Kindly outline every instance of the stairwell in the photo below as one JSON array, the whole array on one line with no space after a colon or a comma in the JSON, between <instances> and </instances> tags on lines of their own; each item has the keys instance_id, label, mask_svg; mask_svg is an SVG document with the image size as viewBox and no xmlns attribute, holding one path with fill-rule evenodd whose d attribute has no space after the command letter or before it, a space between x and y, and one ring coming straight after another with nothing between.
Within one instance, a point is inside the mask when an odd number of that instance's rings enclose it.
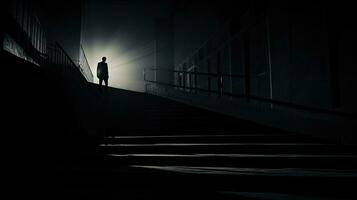
<instances>
[{"instance_id":1,"label":"stairwell","mask_svg":"<svg viewBox=\"0 0 357 200\"><path fill-rule=\"evenodd\" d=\"M34 196L41 199L196 199L356 199L355 188L357 177L357 153L355 145L342 145L326 140L296 133L291 133L236 118L222 115L155 96L111 88L107 93L98 92L96 85L79 84L83 79L71 79L63 80L53 77L51 70L39 68L9 56L5 57L15 67L10 69L21 74L21 78L8 92L13 99L8 105L14 108L18 117L11 122L17 122L6 140L9 145L14 180L17 192L12 193L22 196ZM27 90L21 91L11 89L21 87Z\"/></svg>"},{"instance_id":2,"label":"stairwell","mask_svg":"<svg viewBox=\"0 0 357 200\"><path fill-rule=\"evenodd\" d=\"M108 93L104 93L102 97L106 103L106 108L113 108L111 103L115 102L118 110L111 110L112 114L107 110L105 121L108 126L96 147L95 151L81 158L74 167L68 167L63 171L73 180L78 181L75 185L85 185L89 187L96 185L93 194L108 198L121 197L125 199L203 199L348 199L355 196L353 187L357 179L357 153L355 145L342 145L326 140L296 133L291 133L239 119L222 115L151 95L111 89Z\"/></svg>"}]
</instances>

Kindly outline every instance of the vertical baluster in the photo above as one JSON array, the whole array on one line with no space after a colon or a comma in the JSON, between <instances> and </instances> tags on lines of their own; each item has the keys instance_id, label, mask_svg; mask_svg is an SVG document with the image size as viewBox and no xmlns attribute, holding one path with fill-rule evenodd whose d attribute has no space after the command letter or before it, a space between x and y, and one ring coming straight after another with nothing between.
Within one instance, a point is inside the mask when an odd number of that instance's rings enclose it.
<instances>
[{"instance_id":1,"label":"vertical baluster","mask_svg":"<svg viewBox=\"0 0 357 200\"><path fill-rule=\"evenodd\" d=\"M244 43L244 63L245 85L244 92L246 99L247 102L251 101L250 100L250 66L250 58L249 49L250 51L249 44L249 33L247 33L245 34Z\"/></svg>"}]
</instances>

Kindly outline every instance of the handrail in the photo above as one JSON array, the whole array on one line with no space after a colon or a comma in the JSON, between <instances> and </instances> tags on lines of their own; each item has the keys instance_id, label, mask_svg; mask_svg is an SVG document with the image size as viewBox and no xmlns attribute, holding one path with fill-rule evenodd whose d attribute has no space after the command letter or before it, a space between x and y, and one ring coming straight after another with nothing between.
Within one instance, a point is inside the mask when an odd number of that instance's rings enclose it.
<instances>
[{"instance_id":1,"label":"handrail","mask_svg":"<svg viewBox=\"0 0 357 200\"><path fill-rule=\"evenodd\" d=\"M185 74L190 74L199 75L215 77L227 77L238 78L242 78L246 77L244 75L236 74L231 75L231 74L220 73L220 74L213 73L201 72L184 71L180 70L172 70L156 68L144 68L144 73L145 75L147 70L154 71L161 71L174 73Z\"/></svg>"},{"instance_id":2,"label":"handrail","mask_svg":"<svg viewBox=\"0 0 357 200\"><path fill-rule=\"evenodd\" d=\"M33 38L34 36L26 32L21 25L17 23L15 18L14 18L8 13L6 13L2 16L6 19L3 20L7 22L7 23L3 31L6 34L13 40L15 41L17 45L23 49L24 53L33 60L37 64L41 65L45 63L45 59L43 58L45 53L44 53L46 45L46 40L44 37L40 38L39 37ZM36 46L34 45L33 40L35 40L35 43L39 42L41 47L40 49ZM42 27L38 26L37 29L39 29L42 34L45 32Z\"/></svg>"},{"instance_id":3,"label":"handrail","mask_svg":"<svg viewBox=\"0 0 357 200\"><path fill-rule=\"evenodd\" d=\"M82 71L83 69L83 75L86 77L87 81L92 82L93 82L94 78L94 77L89 64L84 50L81 44L80 47L80 67Z\"/></svg>"},{"instance_id":4,"label":"handrail","mask_svg":"<svg viewBox=\"0 0 357 200\"><path fill-rule=\"evenodd\" d=\"M62 47L58 42L55 42L55 44L60 50L67 59L67 61L69 61L71 65L77 68L78 68L78 67L72 59Z\"/></svg>"},{"instance_id":5,"label":"handrail","mask_svg":"<svg viewBox=\"0 0 357 200\"><path fill-rule=\"evenodd\" d=\"M61 65L62 70L68 67L78 68L82 73L80 66L76 64L58 42L51 44L47 43L46 31L42 25L33 8L28 4L18 4L18 2L11 2L14 10L7 6L6 6L2 15L6 24L3 31L1 32L2 42L7 41L8 47L3 49L21 58L40 66ZM25 17L28 19L26 23L22 20L24 16L19 17L17 12L20 6L22 10L26 10ZM89 67L83 75L87 79L86 74L90 78L92 75ZM29 31L25 28L31 25L31 31ZM18 49L20 49L20 53L16 53ZM90 71L89 75L88 69Z\"/></svg>"},{"instance_id":6,"label":"handrail","mask_svg":"<svg viewBox=\"0 0 357 200\"><path fill-rule=\"evenodd\" d=\"M226 96L240 98L244 99L248 102L255 101L272 105L287 107L295 109L318 113L323 114L329 114L341 117L352 119L357 119L357 116L354 114L334 110L321 108L309 106L293 103L277 100L262 97L248 94L227 92L223 90L222 82L218 84L218 90L210 90L202 88L175 84L156 81L146 79L145 72L144 74L144 81L152 84L166 86L173 88L171 89L177 88L190 90L195 91L205 92L214 94L218 94L220 96ZM182 73L182 71L168 70L164 70L174 73ZM222 74L208 74L210 75L218 77ZM190 74L195 74L198 76L202 75L194 72L190 72ZM229 75L225 75L226 77L230 77ZM155 70L154 68L149 70ZM161 69L156 71L161 71ZM187 73L189 72L184 72Z\"/></svg>"}]
</instances>

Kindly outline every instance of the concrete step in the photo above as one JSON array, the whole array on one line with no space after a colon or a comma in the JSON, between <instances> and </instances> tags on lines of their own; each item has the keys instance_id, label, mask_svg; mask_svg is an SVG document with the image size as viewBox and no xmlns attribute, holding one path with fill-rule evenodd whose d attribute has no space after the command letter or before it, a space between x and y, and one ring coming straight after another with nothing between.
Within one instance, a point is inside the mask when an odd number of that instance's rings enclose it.
<instances>
[{"instance_id":1,"label":"concrete step","mask_svg":"<svg viewBox=\"0 0 357 200\"><path fill-rule=\"evenodd\" d=\"M258 192L243 192L225 191L221 191L222 196L221 198L229 199L250 200L282 200L286 199L303 200L347 200L351 199L350 197L346 196L337 196L339 195L330 196L327 194L322 195L312 194L296 194L286 193Z\"/></svg>"},{"instance_id":2,"label":"concrete step","mask_svg":"<svg viewBox=\"0 0 357 200\"><path fill-rule=\"evenodd\" d=\"M179 166L218 166L222 167L265 168L310 168L333 169L357 169L357 156L353 155L314 155L292 154L194 154L188 155L190 154L106 154L108 155L103 155L93 158L93 162L109 166L138 165L151 165L166 166L170 165Z\"/></svg>"},{"instance_id":3,"label":"concrete step","mask_svg":"<svg viewBox=\"0 0 357 200\"><path fill-rule=\"evenodd\" d=\"M178 127L174 130L169 126L162 126L150 127L146 128L145 126L138 126L134 127L129 125L117 127L107 127L108 133L107 131L107 136L112 136L114 137L119 135L122 136L151 136L156 135L154 136L183 135L227 135L252 134L256 134L258 131L244 131L225 129L221 127L213 128L203 128L195 127L197 128ZM312 139L304 140L307 142Z\"/></svg>"},{"instance_id":4,"label":"concrete step","mask_svg":"<svg viewBox=\"0 0 357 200\"><path fill-rule=\"evenodd\" d=\"M100 152L108 154L158 154L162 153L169 154L207 154L211 153L220 154L295 154L318 155L357 155L357 146L344 146L328 144L300 143L157 143L153 144L104 144L100 145Z\"/></svg>"},{"instance_id":5,"label":"concrete step","mask_svg":"<svg viewBox=\"0 0 357 200\"><path fill-rule=\"evenodd\" d=\"M185 198L194 197L208 199L246 199L244 198L237 198L236 193L250 192L259 193L267 192L278 194L288 194L293 196L326 197L342 199L346 196L356 196L354 187L357 182L356 171L315 169L315 170L300 168L287 169L281 168L274 169L254 168L233 168L178 166L138 166L104 167L92 167L87 165L83 166L68 168L60 171L55 179L62 183L61 179L66 183L65 187L72 185L77 188L81 187L86 188L100 187L105 191L125 191L133 188L138 191L146 190L160 192L168 191L172 194L192 194ZM226 194L230 194L234 193L233 198L227 198Z\"/></svg>"},{"instance_id":6,"label":"concrete step","mask_svg":"<svg viewBox=\"0 0 357 200\"><path fill-rule=\"evenodd\" d=\"M347 170L325 169L319 169L297 168L273 168L275 169L267 168L248 168L226 167L217 167L185 166L152 166L134 165L131 167L139 168L170 172L174 173L183 174L193 174L203 176L214 176L218 175L227 176L257 176L268 177L272 176L281 177L303 177L310 178L308 177L317 178L315 177L323 178L321 177L330 178L341 178L346 177L353 178L357 178L357 170Z\"/></svg>"},{"instance_id":7,"label":"concrete step","mask_svg":"<svg viewBox=\"0 0 357 200\"><path fill-rule=\"evenodd\" d=\"M217 134L205 135L188 134L186 135L159 135L137 136L110 136L103 139L103 144L144 144L167 143L229 143L315 143L319 141L313 138L301 135L289 134L240 134L229 135L223 134L215 135Z\"/></svg>"}]
</instances>

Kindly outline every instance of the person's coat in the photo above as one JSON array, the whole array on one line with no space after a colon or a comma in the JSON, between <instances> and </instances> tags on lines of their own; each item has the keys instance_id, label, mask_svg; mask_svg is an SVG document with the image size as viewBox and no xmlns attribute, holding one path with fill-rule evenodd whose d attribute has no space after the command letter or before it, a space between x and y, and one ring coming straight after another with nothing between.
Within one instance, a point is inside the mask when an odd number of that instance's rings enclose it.
<instances>
[{"instance_id":1,"label":"person's coat","mask_svg":"<svg viewBox=\"0 0 357 200\"><path fill-rule=\"evenodd\" d=\"M103 62L99 62L97 68L97 77L100 79L107 79L109 78L108 73L108 67L107 63Z\"/></svg>"}]
</instances>

